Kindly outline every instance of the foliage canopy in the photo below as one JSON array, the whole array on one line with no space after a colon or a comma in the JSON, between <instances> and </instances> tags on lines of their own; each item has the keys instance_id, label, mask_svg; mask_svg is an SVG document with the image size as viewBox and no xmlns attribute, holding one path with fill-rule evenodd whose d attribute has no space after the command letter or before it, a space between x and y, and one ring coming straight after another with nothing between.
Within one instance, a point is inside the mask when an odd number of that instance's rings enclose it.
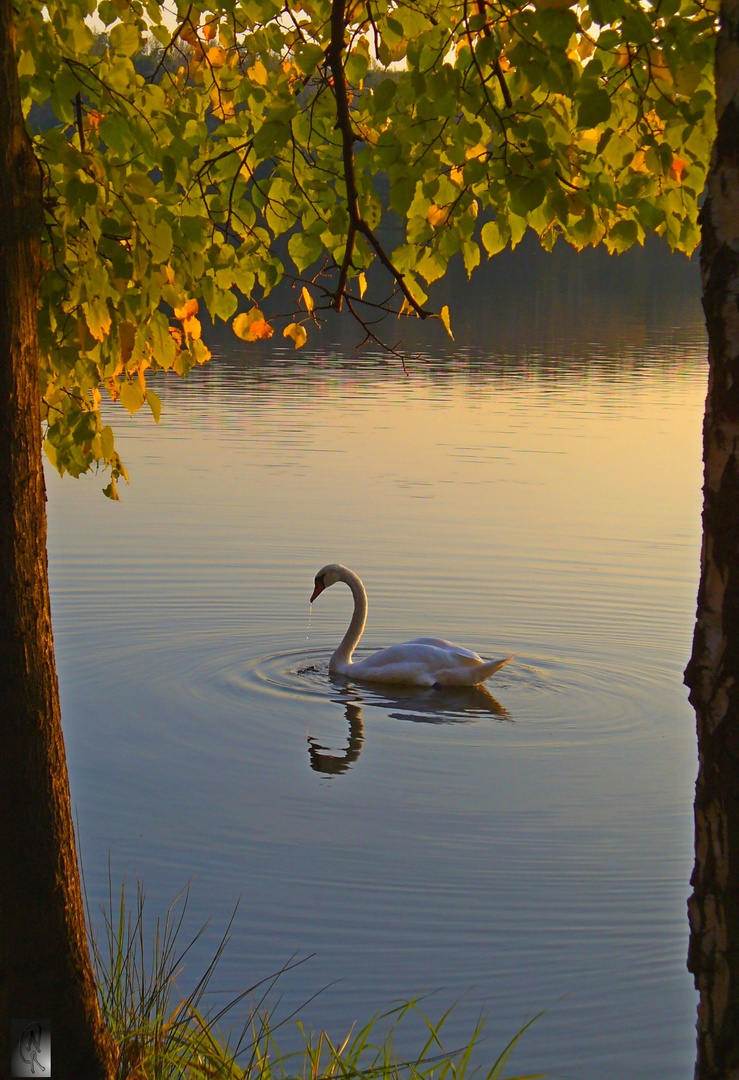
<instances>
[{"instance_id":1,"label":"foliage canopy","mask_svg":"<svg viewBox=\"0 0 739 1080\"><path fill-rule=\"evenodd\" d=\"M111 469L110 497L125 470L99 410L104 392L133 414L146 403L157 420L161 403L146 383L147 370L187 371L211 355L201 338L200 305L248 342L272 336L277 320L265 318L259 305L283 278L292 283L290 311L278 328L299 347L327 309L347 309L376 341L378 317L390 312L427 317L427 286L444 275L451 257L460 255L468 272L533 229L548 250L559 237L578 248L603 242L612 253L624 251L651 231L663 235L674 249L690 253L698 243L697 206L703 190L713 135L712 50L716 8L691 0L232 0L161 5L153 0L17 0L16 25L22 93L42 174L46 218L45 266L40 309L41 387L47 424L45 450L59 471L78 475L96 464ZM385 224L401 220L404 242L390 248ZM367 282L366 271L377 261L383 271ZM438 313L449 330L449 311Z\"/></svg>"}]
</instances>

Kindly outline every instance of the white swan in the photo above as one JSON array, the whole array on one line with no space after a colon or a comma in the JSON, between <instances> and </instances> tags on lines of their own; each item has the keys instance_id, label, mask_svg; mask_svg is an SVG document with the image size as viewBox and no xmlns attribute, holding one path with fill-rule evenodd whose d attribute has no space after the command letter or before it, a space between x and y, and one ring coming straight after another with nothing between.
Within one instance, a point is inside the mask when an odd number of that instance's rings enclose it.
<instances>
[{"instance_id":1,"label":"white swan","mask_svg":"<svg viewBox=\"0 0 739 1080\"><path fill-rule=\"evenodd\" d=\"M352 662L352 655L361 637L367 617L367 595L361 580L354 572L340 564L327 564L315 576L315 586L310 602L314 602L321 592L337 582L345 582L351 590L354 598L354 609L350 625L340 644L331 657L328 670L331 674L348 676L365 681L433 687L477 685L489 678L513 657L492 661L483 661L478 654L442 639L430 638L419 638L383 649L357 662Z\"/></svg>"}]
</instances>

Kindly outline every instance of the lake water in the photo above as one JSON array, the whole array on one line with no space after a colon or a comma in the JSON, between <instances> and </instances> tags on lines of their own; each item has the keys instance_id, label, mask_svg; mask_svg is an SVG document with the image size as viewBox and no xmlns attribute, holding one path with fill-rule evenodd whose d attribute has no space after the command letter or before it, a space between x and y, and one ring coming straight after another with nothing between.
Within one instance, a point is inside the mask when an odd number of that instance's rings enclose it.
<instances>
[{"instance_id":1,"label":"lake water","mask_svg":"<svg viewBox=\"0 0 739 1080\"><path fill-rule=\"evenodd\" d=\"M420 357L407 366L351 350L352 331L337 323L297 354L277 343L259 347L214 334L215 361L183 381L159 378L163 421L115 412L120 448L133 480L118 506L101 497L101 478L48 478L52 599L71 782L88 890L94 905L107 894L107 858L115 880L142 878L152 913L161 913L189 880L191 929L210 917L212 944L242 897L217 985L235 993L296 957L313 957L280 980L283 1016L324 988L300 1014L336 1037L397 1001L420 993L432 1018L454 1002L449 1045L463 1041L481 1013L488 1019L478 1061L489 1060L530 1017L543 1011L516 1051L512 1067L582 1080L666 1080L693 1074L695 995L685 966L695 754L694 721L680 677L690 651L700 546L700 432L705 385L705 348L696 267L653 250L620 258L534 255L526 248L495 263L477 283L453 282L456 343L432 326L402 328ZM516 656L481 692L385 691L330 680L327 661L351 617L351 594L339 584L308 606L314 575L328 561L342 561L360 574L369 594L368 649L424 634L451 638L488 656Z\"/></svg>"}]
</instances>

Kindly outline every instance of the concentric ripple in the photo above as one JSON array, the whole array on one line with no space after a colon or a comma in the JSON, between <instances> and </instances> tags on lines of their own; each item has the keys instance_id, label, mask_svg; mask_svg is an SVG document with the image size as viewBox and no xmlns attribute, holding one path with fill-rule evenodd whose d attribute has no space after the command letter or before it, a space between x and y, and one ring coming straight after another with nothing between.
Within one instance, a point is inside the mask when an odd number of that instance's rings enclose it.
<instances>
[{"instance_id":1,"label":"concentric ripple","mask_svg":"<svg viewBox=\"0 0 739 1080\"><path fill-rule=\"evenodd\" d=\"M483 721L503 722L516 729L515 742L568 746L596 740L617 741L651 738L650 713L654 675L646 665L624 671L607 668L601 657L579 658L577 667L555 656L518 656L488 684L477 687L447 687L439 689L361 683L329 674L330 649L306 648L257 653L260 642L251 641L247 659L233 648L226 656L214 650L190 667L188 693L212 707L216 700L228 709L249 702L254 713L267 717L297 710L307 723L327 705L362 707L396 720L436 725L477 723Z\"/></svg>"}]
</instances>

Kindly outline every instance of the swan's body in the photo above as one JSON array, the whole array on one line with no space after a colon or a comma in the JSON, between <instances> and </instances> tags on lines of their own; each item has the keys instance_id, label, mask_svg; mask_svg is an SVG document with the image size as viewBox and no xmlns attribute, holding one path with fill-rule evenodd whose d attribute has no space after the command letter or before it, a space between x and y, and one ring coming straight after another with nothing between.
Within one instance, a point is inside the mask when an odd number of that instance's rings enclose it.
<instances>
[{"instance_id":1,"label":"swan's body","mask_svg":"<svg viewBox=\"0 0 739 1080\"><path fill-rule=\"evenodd\" d=\"M360 578L352 571L340 564L329 564L321 569L316 576L311 602L326 588L340 581L348 585L354 597L354 609L349 628L331 658L328 671L334 675L349 676L364 681L434 687L453 686L472 686L482 683L512 658L486 662L476 653L442 639L423 637L383 649L357 662L351 660L363 632L367 615L367 595Z\"/></svg>"}]
</instances>

